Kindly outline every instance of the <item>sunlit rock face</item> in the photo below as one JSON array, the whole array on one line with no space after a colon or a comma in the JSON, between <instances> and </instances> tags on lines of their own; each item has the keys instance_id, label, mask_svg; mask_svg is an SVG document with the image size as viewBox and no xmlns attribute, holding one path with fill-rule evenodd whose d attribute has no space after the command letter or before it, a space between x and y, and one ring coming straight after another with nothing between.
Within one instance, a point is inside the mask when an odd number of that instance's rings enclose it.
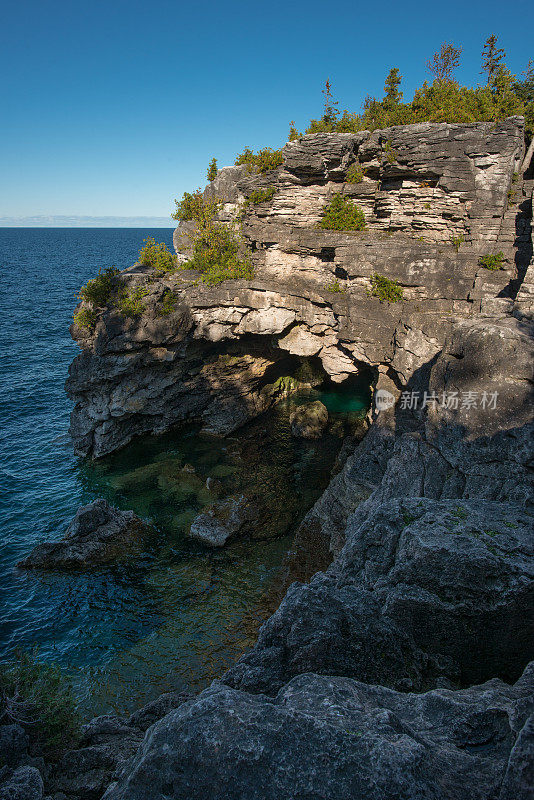
<instances>
[{"instance_id":1,"label":"sunlit rock face","mask_svg":"<svg viewBox=\"0 0 534 800\"><path fill-rule=\"evenodd\" d=\"M83 350L71 367L67 390L76 403L71 428L77 452L99 456L118 448L138 434L162 431L185 419L204 418L207 429L224 434L266 409L274 400L263 390L274 370L283 375L284 355L317 358L333 382L342 382L365 366L390 378L398 388L440 352L446 339L459 320L511 310L519 279L530 256L527 242L514 250L515 230L523 196L519 186L516 206L510 209L508 191L523 152L523 120L514 117L504 122L465 125L423 124L355 134L312 134L283 147L284 165L265 174L249 173L245 166L222 168L205 195L226 201L218 217L229 222L240 208L244 242L250 246L256 278L206 286L189 270L158 278L149 268L137 266L122 273L128 286L146 288L145 311L138 319L128 319L112 309L101 312L93 334L74 326L73 333ZM355 199L366 215L366 231L350 233L317 228L326 203L335 191ZM376 272L398 282L403 288L403 301L389 304L371 295L371 278ZM174 243L181 262L189 257L192 222L179 224ZM491 272L478 266L479 255L498 250L505 252L504 269ZM275 188L271 201L240 206L254 189ZM163 293L171 290L177 299L173 311L165 316L159 312ZM347 182L348 170L359 162L364 178L357 184Z\"/></svg>"}]
</instances>

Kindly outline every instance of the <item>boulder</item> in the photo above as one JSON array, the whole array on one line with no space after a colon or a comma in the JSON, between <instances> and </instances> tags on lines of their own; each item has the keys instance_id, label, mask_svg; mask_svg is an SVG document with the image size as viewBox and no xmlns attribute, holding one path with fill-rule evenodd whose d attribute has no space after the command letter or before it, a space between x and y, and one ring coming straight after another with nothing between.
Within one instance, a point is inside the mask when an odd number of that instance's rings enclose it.
<instances>
[{"instance_id":1,"label":"boulder","mask_svg":"<svg viewBox=\"0 0 534 800\"><path fill-rule=\"evenodd\" d=\"M221 547L232 537L244 531L245 528L258 520L260 515L260 509L256 504L244 495L230 497L222 501L217 502L196 517L191 524L188 534L190 538L210 547Z\"/></svg>"},{"instance_id":2,"label":"boulder","mask_svg":"<svg viewBox=\"0 0 534 800\"><path fill-rule=\"evenodd\" d=\"M346 544L326 574L319 573L306 585L294 583L273 616L262 626L255 649L241 658L222 679L235 688L272 694L293 676L307 671L343 675L404 690L423 691L445 680L461 687L496 676L512 681L534 654L534 543L532 539L532 517L519 507L481 500L435 500L407 497L373 506L372 497L362 503L347 522Z\"/></svg>"},{"instance_id":3,"label":"boulder","mask_svg":"<svg viewBox=\"0 0 534 800\"><path fill-rule=\"evenodd\" d=\"M0 784L0 800L42 800L44 787L43 780L40 773L35 767L29 766L23 766L14 771L8 780Z\"/></svg>"},{"instance_id":4,"label":"boulder","mask_svg":"<svg viewBox=\"0 0 534 800\"><path fill-rule=\"evenodd\" d=\"M514 687L497 680L457 692L441 688L422 694L405 694L345 678L305 674L291 680L274 698L237 691L217 683L158 722L148 732L135 757L104 795L104 800L162 800L171 797L178 800L280 800L284 798L372 800L480 800L496 797L516 738L532 705L533 673L532 667Z\"/></svg>"},{"instance_id":5,"label":"boulder","mask_svg":"<svg viewBox=\"0 0 534 800\"><path fill-rule=\"evenodd\" d=\"M291 432L293 436L309 439L317 439L321 437L325 430L328 423L328 412L324 404L319 401L314 401L297 407L290 415Z\"/></svg>"},{"instance_id":6,"label":"boulder","mask_svg":"<svg viewBox=\"0 0 534 800\"><path fill-rule=\"evenodd\" d=\"M83 570L119 559L137 549L145 537L151 532L151 528L131 511L122 511L110 505L103 499L98 499L87 505L80 507L68 527L63 539L57 542L47 542L37 545L29 556L17 565L22 568L35 569Z\"/></svg>"}]
</instances>

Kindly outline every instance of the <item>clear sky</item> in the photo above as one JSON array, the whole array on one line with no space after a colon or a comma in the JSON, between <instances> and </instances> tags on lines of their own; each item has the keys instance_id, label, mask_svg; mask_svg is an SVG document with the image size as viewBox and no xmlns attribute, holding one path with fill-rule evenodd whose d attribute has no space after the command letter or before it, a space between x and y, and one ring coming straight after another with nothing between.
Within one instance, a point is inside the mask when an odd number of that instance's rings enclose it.
<instances>
[{"instance_id":1,"label":"clear sky","mask_svg":"<svg viewBox=\"0 0 534 800\"><path fill-rule=\"evenodd\" d=\"M406 99L426 77L424 62L447 40L464 47L459 79L470 84L479 80L481 50L486 37L495 32L506 50L509 69L518 74L534 56L534 5L531 0L466 0L446 2L323 0L258 2L235 0L196 2L116 0L12 0L4 0L0 33L1 88L0 157L0 217L25 215L166 216L173 206L173 199L205 182L206 163L215 155L220 166L231 163L242 147L279 146L286 140L289 120L294 119L299 129L322 111L321 87L329 76L341 109L358 110L366 94L381 96L385 75L392 66L400 67Z\"/></svg>"}]
</instances>

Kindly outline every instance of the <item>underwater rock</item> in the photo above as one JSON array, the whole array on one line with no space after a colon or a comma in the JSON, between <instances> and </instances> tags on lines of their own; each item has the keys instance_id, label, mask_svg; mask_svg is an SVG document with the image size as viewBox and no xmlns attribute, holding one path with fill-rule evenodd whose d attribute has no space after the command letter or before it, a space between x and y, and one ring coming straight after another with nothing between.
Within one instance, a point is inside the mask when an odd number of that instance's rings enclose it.
<instances>
[{"instance_id":1,"label":"underwater rock","mask_svg":"<svg viewBox=\"0 0 534 800\"><path fill-rule=\"evenodd\" d=\"M316 401L299 406L292 412L290 417L291 429L293 436L309 439L316 439L321 437L328 423L328 411L321 401Z\"/></svg>"},{"instance_id":2,"label":"underwater rock","mask_svg":"<svg viewBox=\"0 0 534 800\"><path fill-rule=\"evenodd\" d=\"M244 527L258 520L260 515L260 508L248 498L242 495L238 497L231 497L223 501L217 502L196 517L192 524L188 533L189 537L211 547L222 547L227 541L231 537L242 531Z\"/></svg>"},{"instance_id":3,"label":"underwater rock","mask_svg":"<svg viewBox=\"0 0 534 800\"><path fill-rule=\"evenodd\" d=\"M110 505L103 499L98 499L87 505L80 507L67 529L64 538L57 542L47 542L37 545L29 556L17 565L22 568L31 569L35 568L44 569L82 570L120 558L134 550L150 532L151 528L131 511L121 511Z\"/></svg>"}]
</instances>

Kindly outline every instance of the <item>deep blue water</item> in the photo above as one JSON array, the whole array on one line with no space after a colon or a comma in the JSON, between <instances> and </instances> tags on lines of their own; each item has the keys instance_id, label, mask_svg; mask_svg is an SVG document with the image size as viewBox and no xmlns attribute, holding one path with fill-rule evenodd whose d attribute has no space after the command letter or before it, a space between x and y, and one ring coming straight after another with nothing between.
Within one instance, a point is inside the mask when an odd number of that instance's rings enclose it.
<instances>
[{"instance_id":1,"label":"deep blue water","mask_svg":"<svg viewBox=\"0 0 534 800\"><path fill-rule=\"evenodd\" d=\"M86 714L135 708L162 692L186 684L196 689L220 673L252 643L255 634L254 611L268 590L289 546L292 525L313 502L326 483L340 441L329 435L317 444L296 440L289 435L287 403L234 437L216 441L202 436L193 428L146 439L94 464L74 458L68 432L70 402L63 391L68 365L79 350L68 333L78 289L103 266L131 266L147 235L172 245L171 229L0 229L1 312L0 341L0 480L0 660L12 658L17 648L38 645L40 659L58 662L71 677ZM158 532L135 564L105 568L86 575L23 572L15 566L40 541L59 538L79 505L100 496L136 512L153 523ZM199 510L214 499L204 487L207 475L219 478L226 492L257 490L285 512L278 538L268 541L239 541L213 554L183 538L184 527ZM366 402L365 394L347 399L351 412L362 410ZM340 411L338 397L324 396L331 411ZM186 463L194 466L196 475L181 470Z\"/></svg>"}]
</instances>

